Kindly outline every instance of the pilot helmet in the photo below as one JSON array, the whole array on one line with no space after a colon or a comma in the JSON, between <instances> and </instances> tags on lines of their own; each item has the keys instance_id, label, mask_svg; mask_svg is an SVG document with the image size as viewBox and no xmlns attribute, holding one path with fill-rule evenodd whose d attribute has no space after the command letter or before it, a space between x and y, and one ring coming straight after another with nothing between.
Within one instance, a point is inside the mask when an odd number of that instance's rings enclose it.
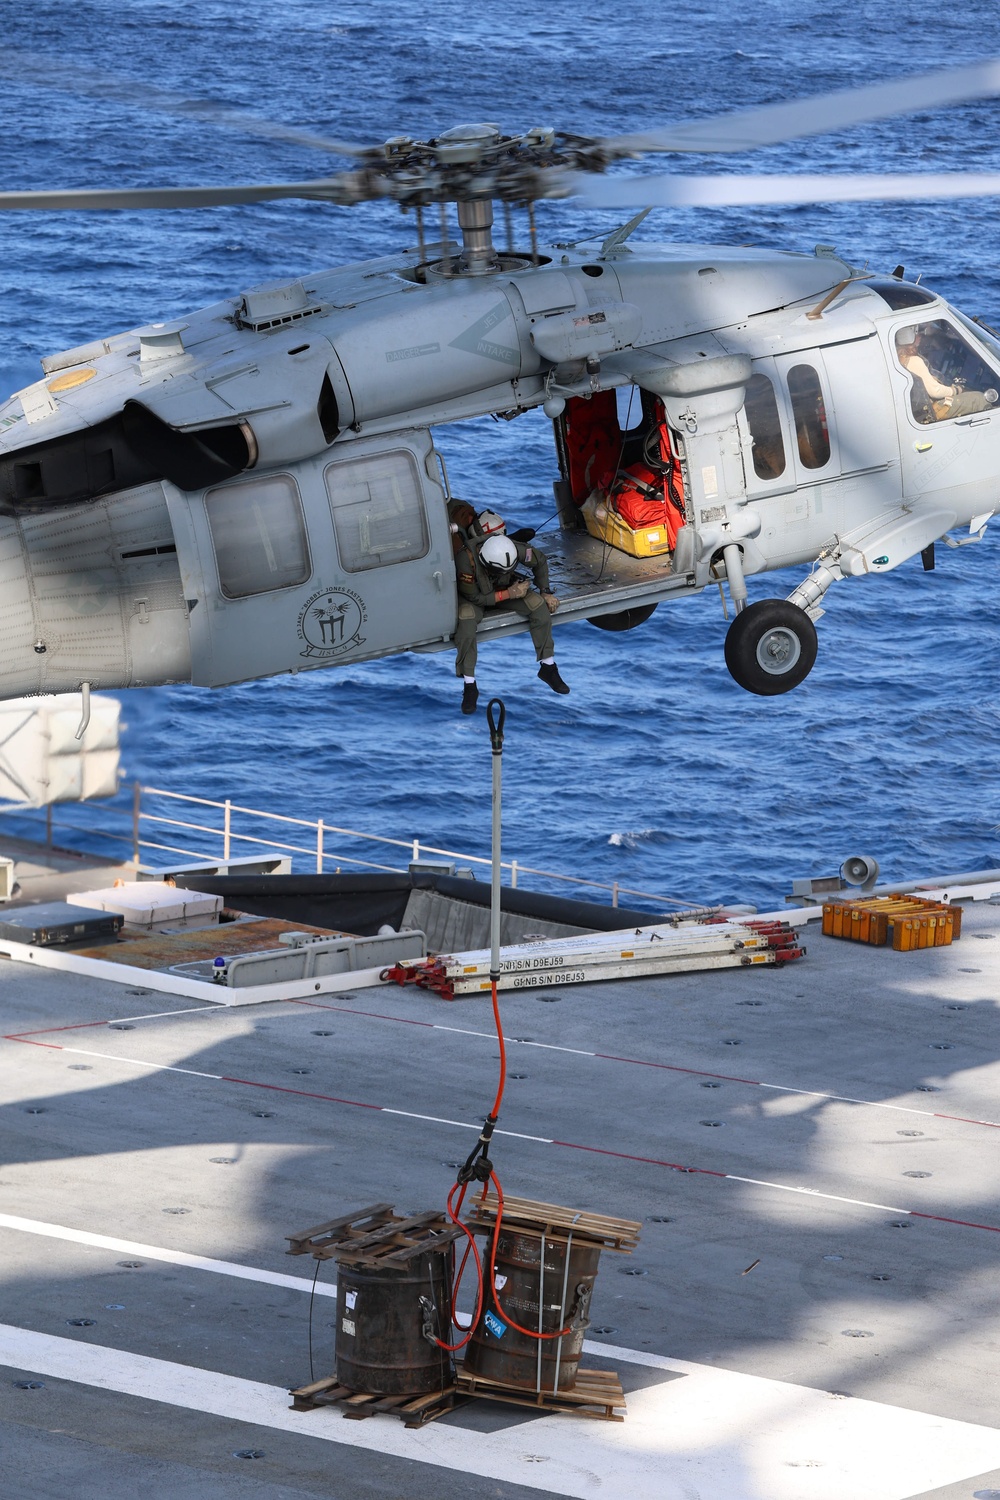
<instances>
[{"instance_id":1,"label":"pilot helmet","mask_svg":"<svg viewBox=\"0 0 1000 1500\"><path fill-rule=\"evenodd\" d=\"M920 332L920 325L908 325L897 329L895 336L895 340L897 347L904 347L908 345L912 345L916 340Z\"/></svg>"},{"instance_id":2,"label":"pilot helmet","mask_svg":"<svg viewBox=\"0 0 1000 1500\"><path fill-rule=\"evenodd\" d=\"M477 527L481 535L485 537L505 533L505 523L502 517L496 513L489 510L485 510L477 516Z\"/></svg>"},{"instance_id":3,"label":"pilot helmet","mask_svg":"<svg viewBox=\"0 0 1000 1500\"><path fill-rule=\"evenodd\" d=\"M499 572L506 572L513 568L518 560L517 548L510 539L502 535L488 536L480 548L479 555L483 562L492 570Z\"/></svg>"}]
</instances>

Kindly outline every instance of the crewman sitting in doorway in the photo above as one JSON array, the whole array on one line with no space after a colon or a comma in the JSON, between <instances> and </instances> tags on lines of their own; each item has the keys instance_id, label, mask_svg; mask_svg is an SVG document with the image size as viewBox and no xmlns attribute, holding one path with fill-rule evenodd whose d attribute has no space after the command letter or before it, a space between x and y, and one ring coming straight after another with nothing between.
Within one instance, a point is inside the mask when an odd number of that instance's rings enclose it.
<instances>
[{"instance_id":1,"label":"crewman sitting in doorway","mask_svg":"<svg viewBox=\"0 0 1000 1500\"><path fill-rule=\"evenodd\" d=\"M508 608L527 619L539 664L538 677L556 693L568 694L570 689L561 677L556 664L550 615L556 612L560 601L550 592L547 560L543 552L532 544L507 536L503 518L487 510L463 527L453 511L459 601L456 634L456 674L464 679L462 714L474 714L478 704L478 689L475 674L477 658L477 627L487 609ZM516 573L522 564L531 570L535 587Z\"/></svg>"}]
</instances>

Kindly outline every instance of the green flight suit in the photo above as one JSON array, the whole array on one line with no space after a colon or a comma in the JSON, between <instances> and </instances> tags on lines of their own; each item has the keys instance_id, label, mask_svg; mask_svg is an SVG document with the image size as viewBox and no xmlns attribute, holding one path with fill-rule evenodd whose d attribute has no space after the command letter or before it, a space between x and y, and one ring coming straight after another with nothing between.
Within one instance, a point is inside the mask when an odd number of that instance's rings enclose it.
<instances>
[{"instance_id":1,"label":"green flight suit","mask_svg":"<svg viewBox=\"0 0 1000 1500\"><path fill-rule=\"evenodd\" d=\"M500 608L514 612L527 618L538 661L555 655L550 612L541 594L549 592L548 564L544 554L536 546L511 540L516 549L518 561L513 570L496 582L479 557L479 544L476 539L468 539L456 554L459 599L457 626L454 636L456 648L456 675L474 677L477 658L477 627L487 609ZM531 570L536 587L520 599L505 598L506 588L513 581L516 567L523 564Z\"/></svg>"}]
</instances>

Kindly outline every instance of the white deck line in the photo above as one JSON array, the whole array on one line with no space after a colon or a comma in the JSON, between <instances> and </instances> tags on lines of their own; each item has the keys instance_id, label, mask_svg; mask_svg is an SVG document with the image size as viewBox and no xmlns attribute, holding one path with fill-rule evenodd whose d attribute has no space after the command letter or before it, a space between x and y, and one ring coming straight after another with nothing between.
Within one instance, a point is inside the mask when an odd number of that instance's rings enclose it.
<instances>
[{"instance_id":1,"label":"white deck line","mask_svg":"<svg viewBox=\"0 0 1000 1500\"><path fill-rule=\"evenodd\" d=\"M153 1260L309 1293L313 1288L313 1277L304 1278L184 1252L7 1214L0 1214L0 1228L74 1243L93 1248L106 1250L135 1259ZM315 1288L317 1296L336 1296L336 1285L328 1280L318 1279Z\"/></svg>"},{"instance_id":2,"label":"white deck line","mask_svg":"<svg viewBox=\"0 0 1000 1500\"><path fill-rule=\"evenodd\" d=\"M774 1381L650 1356L645 1362L664 1371L666 1381L629 1396L629 1415L621 1425L556 1415L489 1435L438 1422L414 1433L390 1416L352 1424L333 1411L292 1412L284 1388L86 1342L0 1324L0 1360L9 1367L189 1410L585 1500L626 1495L632 1500L691 1500L695 1495L731 1500L902 1500L988 1471L1000 1465L1000 1431Z\"/></svg>"},{"instance_id":3,"label":"white deck line","mask_svg":"<svg viewBox=\"0 0 1000 1500\"><path fill-rule=\"evenodd\" d=\"M689 1167L632 1153L499 1129L494 1132L497 1137L527 1140L559 1148L587 1152L655 1164L667 1170L683 1170L708 1175L719 1180L735 1181L863 1208L934 1219L987 1232L1000 1232L1000 1228L923 1211L891 1206L828 1192L805 1185L787 1184L761 1179L753 1179L715 1169ZM325 1099L345 1107L366 1109L371 1112L419 1120L465 1131L480 1131L481 1125L474 1122L465 1122L356 1101L244 1079L204 1072L86 1049L59 1045L59 1049L69 1054L95 1057L127 1066L187 1075L230 1085L269 1088L302 1096ZM4 1218L0 1214L0 1228Z\"/></svg>"}]
</instances>

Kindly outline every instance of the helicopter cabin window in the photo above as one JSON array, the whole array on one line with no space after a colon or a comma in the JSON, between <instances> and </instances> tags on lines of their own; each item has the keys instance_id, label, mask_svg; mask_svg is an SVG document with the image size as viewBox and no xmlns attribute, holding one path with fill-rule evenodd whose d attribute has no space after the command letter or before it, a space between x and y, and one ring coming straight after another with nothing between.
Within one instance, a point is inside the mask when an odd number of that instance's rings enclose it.
<instances>
[{"instance_id":1,"label":"helicopter cabin window","mask_svg":"<svg viewBox=\"0 0 1000 1500\"><path fill-rule=\"evenodd\" d=\"M902 327L895 332L895 346L898 360L911 378L910 403L913 416L922 425L993 409L1000 398L1000 379L981 357L979 352L947 321L940 319Z\"/></svg>"},{"instance_id":2,"label":"helicopter cabin window","mask_svg":"<svg viewBox=\"0 0 1000 1500\"><path fill-rule=\"evenodd\" d=\"M812 365L798 364L789 370L787 379L800 460L806 469L818 469L824 467L830 459L830 440L824 399L818 373Z\"/></svg>"},{"instance_id":3,"label":"helicopter cabin window","mask_svg":"<svg viewBox=\"0 0 1000 1500\"><path fill-rule=\"evenodd\" d=\"M875 291L892 310L901 310L911 307L929 304L937 300L936 294L916 285L893 279L875 280L867 283L868 289Z\"/></svg>"},{"instance_id":4,"label":"helicopter cabin window","mask_svg":"<svg viewBox=\"0 0 1000 1500\"><path fill-rule=\"evenodd\" d=\"M764 374L754 373L747 383L745 399L745 413L752 440L752 453L755 472L758 477L765 480L775 479L783 473L786 465L785 453L776 395L771 380Z\"/></svg>"},{"instance_id":5,"label":"helicopter cabin window","mask_svg":"<svg viewBox=\"0 0 1000 1500\"><path fill-rule=\"evenodd\" d=\"M429 537L419 477L412 454L399 450L329 465L325 474L341 564L350 573L423 558L429 548Z\"/></svg>"},{"instance_id":6,"label":"helicopter cabin window","mask_svg":"<svg viewBox=\"0 0 1000 1500\"><path fill-rule=\"evenodd\" d=\"M298 585L308 580L311 570L303 512L297 486L290 477L277 474L210 490L205 501L222 593L227 598L241 598Z\"/></svg>"}]
</instances>

